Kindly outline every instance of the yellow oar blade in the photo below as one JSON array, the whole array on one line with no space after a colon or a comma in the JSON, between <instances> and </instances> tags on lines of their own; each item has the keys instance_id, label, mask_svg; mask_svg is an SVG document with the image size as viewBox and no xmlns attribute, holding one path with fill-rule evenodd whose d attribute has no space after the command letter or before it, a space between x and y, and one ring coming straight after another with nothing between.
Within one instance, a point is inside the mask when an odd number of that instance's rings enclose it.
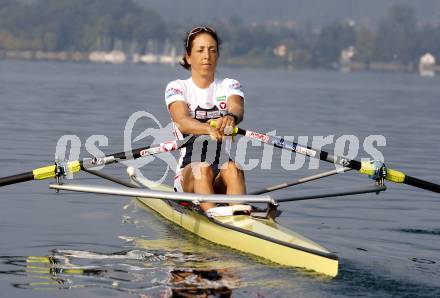
<instances>
[{"instance_id":1,"label":"yellow oar blade","mask_svg":"<svg viewBox=\"0 0 440 298\"><path fill-rule=\"evenodd\" d=\"M88 169L97 166L111 164L123 160L135 159L147 156L161 153L174 151L185 147L199 140L196 136L190 135L181 140L172 140L155 145L138 148L130 151L116 153L97 158L89 158L81 160L67 162L62 165L50 165L32 170L32 171L5 177L0 177L0 187L27 181L36 180L41 180L63 175L69 173L76 173L84 169ZM204 141L201 137L199 141ZM62 173L57 173L57 171Z\"/></svg>"},{"instance_id":2,"label":"yellow oar blade","mask_svg":"<svg viewBox=\"0 0 440 298\"><path fill-rule=\"evenodd\" d=\"M386 175L384 178L389 181L397 183L401 183L428 190L435 192L440 193L440 185L427 181L412 177L407 175L403 172L388 168L386 171ZM376 169L375 165L369 162L362 162L361 165L360 173L372 176L376 173Z\"/></svg>"},{"instance_id":3,"label":"yellow oar blade","mask_svg":"<svg viewBox=\"0 0 440 298\"><path fill-rule=\"evenodd\" d=\"M32 171L35 180L41 180L50 178L54 178L56 175L56 166L54 165L50 165L52 166L49 166L38 168ZM81 166L80 161L76 161L68 162L67 165L67 172L72 173L76 173L80 171L81 170Z\"/></svg>"},{"instance_id":4,"label":"yellow oar blade","mask_svg":"<svg viewBox=\"0 0 440 298\"><path fill-rule=\"evenodd\" d=\"M385 179L396 183L404 183L405 177L406 175L402 172L395 170L391 169L387 169L386 171L386 175ZM377 169L376 169L375 165L370 162L362 162L361 165L361 169L358 171L362 174L365 174L371 176L375 174Z\"/></svg>"},{"instance_id":5,"label":"yellow oar blade","mask_svg":"<svg viewBox=\"0 0 440 298\"><path fill-rule=\"evenodd\" d=\"M32 171L14 175L0 178L0 187L3 186L27 181L36 180L41 180L51 178L56 178L56 165L51 165L49 166L42 167L32 170ZM66 171L69 173L78 173L81 169L81 163L78 159L77 161L68 162L66 165Z\"/></svg>"}]
</instances>

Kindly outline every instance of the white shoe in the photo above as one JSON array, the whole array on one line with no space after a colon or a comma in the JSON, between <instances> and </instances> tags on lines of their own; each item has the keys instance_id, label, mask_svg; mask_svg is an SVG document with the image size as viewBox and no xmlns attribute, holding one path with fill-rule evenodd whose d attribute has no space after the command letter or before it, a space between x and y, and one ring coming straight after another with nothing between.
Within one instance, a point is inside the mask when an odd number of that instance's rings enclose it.
<instances>
[{"instance_id":1,"label":"white shoe","mask_svg":"<svg viewBox=\"0 0 440 298\"><path fill-rule=\"evenodd\" d=\"M231 216L240 211L250 213L252 208L250 205L234 205L230 206L227 206L213 207L209 209L205 212L208 217L214 217Z\"/></svg>"}]
</instances>

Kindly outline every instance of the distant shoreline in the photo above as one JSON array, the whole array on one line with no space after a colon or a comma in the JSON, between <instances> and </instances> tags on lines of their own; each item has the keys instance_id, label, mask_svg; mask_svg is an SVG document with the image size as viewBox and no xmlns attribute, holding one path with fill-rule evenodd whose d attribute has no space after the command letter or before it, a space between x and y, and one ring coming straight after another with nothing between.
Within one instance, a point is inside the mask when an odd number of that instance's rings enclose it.
<instances>
[{"instance_id":1,"label":"distant shoreline","mask_svg":"<svg viewBox=\"0 0 440 298\"><path fill-rule=\"evenodd\" d=\"M175 65L179 63L180 59L180 55L162 55L146 54L142 55L137 53L131 54L116 51L108 52L62 52L24 51L3 51L0 51L0 60L16 60L39 61L75 62L90 63L123 64L131 63L132 64L150 64ZM418 72L418 65L412 64L373 62L367 64L355 61L343 66L336 63L327 67L321 67L318 69L331 69L339 71L351 72L362 71L385 72ZM226 58L223 62L225 65L239 67L262 67L296 69L314 69L310 67L296 67L292 65L277 63L271 61L267 61L262 57L251 57L245 56L243 57L232 57ZM435 72L440 73L440 65L436 65L433 69Z\"/></svg>"}]
</instances>

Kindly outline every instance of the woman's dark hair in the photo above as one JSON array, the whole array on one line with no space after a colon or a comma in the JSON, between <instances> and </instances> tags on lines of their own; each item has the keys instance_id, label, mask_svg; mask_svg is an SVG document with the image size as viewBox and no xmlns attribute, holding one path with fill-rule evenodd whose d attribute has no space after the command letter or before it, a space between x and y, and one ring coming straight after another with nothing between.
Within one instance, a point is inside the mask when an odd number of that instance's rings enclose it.
<instances>
[{"instance_id":1,"label":"woman's dark hair","mask_svg":"<svg viewBox=\"0 0 440 298\"><path fill-rule=\"evenodd\" d=\"M207 33L216 41L217 45L217 51L219 54L219 49L221 44L221 40L218 36L217 32L209 27L205 26L200 26L194 28L190 31L186 33L186 36L184 42L185 53L182 58L180 65L186 69L189 70L191 67L186 58L186 54L191 54L194 39L200 34L203 33Z\"/></svg>"}]
</instances>

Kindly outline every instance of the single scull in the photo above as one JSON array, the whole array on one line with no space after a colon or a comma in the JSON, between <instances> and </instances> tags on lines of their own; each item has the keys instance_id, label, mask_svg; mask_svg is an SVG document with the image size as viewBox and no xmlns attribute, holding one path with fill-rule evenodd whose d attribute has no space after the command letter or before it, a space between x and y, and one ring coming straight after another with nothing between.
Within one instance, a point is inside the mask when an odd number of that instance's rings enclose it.
<instances>
[{"instance_id":1,"label":"single scull","mask_svg":"<svg viewBox=\"0 0 440 298\"><path fill-rule=\"evenodd\" d=\"M212 242L263 258L282 265L307 269L333 277L338 274L338 257L334 254L311 240L279 225L276 221L278 203L368 193L378 193L386 189L383 182L386 180L398 183L403 183L435 192L440 192L440 185L409 176L401 172L387 168L383 163L359 162L332 155L326 152L303 146L287 141L282 138L236 128L234 132L273 146L339 165L342 168L255 191L251 194L238 196L222 195L204 195L173 192L171 188L165 185L158 185L136 175L133 169L129 169L130 182L92 170L93 167L165 152L169 152L182 148L197 141L203 141L207 139L190 136L183 140L166 142L157 145L135 149L129 152L122 152L101 157L67 162L57 162L53 165L40 168L21 174L0 178L0 186L38 179L56 178L58 183L50 185L52 189L135 197L142 206L155 211L168 220L195 234ZM360 188L339 190L329 192L300 195L284 198L272 198L261 194L338 174L350 170L355 170L368 175L376 181L374 185ZM89 186L84 185L60 184L60 179L65 176L82 170L125 186L125 187ZM229 215L205 215L199 208L199 203L208 201L219 203L234 202L244 204L251 212L243 212L233 206L229 209L238 211ZM252 203L268 204L266 209L248 206Z\"/></svg>"}]
</instances>

